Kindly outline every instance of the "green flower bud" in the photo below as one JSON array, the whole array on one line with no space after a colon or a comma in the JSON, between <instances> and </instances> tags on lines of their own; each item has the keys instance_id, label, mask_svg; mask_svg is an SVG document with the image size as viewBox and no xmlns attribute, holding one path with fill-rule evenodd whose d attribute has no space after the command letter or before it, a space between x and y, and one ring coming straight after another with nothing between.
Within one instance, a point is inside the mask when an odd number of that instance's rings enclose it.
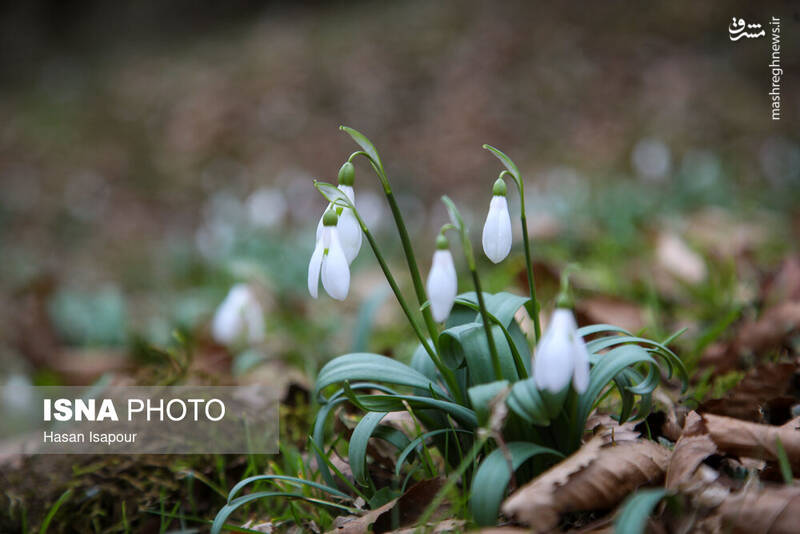
<instances>
[{"instance_id":1,"label":"green flower bud","mask_svg":"<svg viewBox=\"0 0 800 534\"><path fill-rule=\"evenodd\" d=\"M502 178L498 178L495 182L493 186L492 192L494 196L506 196L507 191L507 187L504 180Z\"/></svg>"},{"instance_id":2,"label":"green flower bud","mask_svg":"<svg viewBox=\"0 0 800 534\"><path fill-rule=\"evenodd\" d=\"M325 210L322 220L324 226L336 226L338 222L338 216L335 210L331 209Z\"/></svg>"},{"instance_id":3,"label":"green flower bud","mask_svg":"<svg viewBox=\"0 0 800 534\"><path fill-rule=\"evenodd\" d=\"M338 174L338 183L341 185L350 186L354 185L355 172L353 164L347 160L341 167Z\"/></svg>"},{"instance_id":4,"label":"green flower bud","mask_svg":"<svg viewBox=\"0 0 800 534\"><path fill-rule=\"evenodd\" d=\"M436 240L436 249L439 250L445 250L449 248L449 242L447 238L442 234L439 234Z\"/></svg>"}]
</instances>

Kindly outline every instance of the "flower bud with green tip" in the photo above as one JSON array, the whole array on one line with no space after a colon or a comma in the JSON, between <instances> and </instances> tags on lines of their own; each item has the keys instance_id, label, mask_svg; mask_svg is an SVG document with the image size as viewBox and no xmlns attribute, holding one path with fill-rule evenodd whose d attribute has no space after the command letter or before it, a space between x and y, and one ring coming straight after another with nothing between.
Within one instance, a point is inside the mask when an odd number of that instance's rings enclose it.
<instances>
[{"instance_id":1,"label":"flower bud with green tip","mask_svg":"<svg viewBox=\"0 0 800 534\"><path fill-rule=\"evenodd\" d=\"M354 260L361 248L363 236L361 228L356 217L351 208L347 207L337 207L337 212L339 215L339 221L337 225L341 245L349 264ZM338 189L344 193L352 204L355 205L355 195L353 187L354 183L355 173L353 164L348 161L343 164L339 171L338 178ZM323 222L321 217L317 227L317 242L320 238L323 230Z\"/></svg>"},{"instance_id":2,"label":"flower bud with green tip","mask_svg":"<svg viewBox=\"0 0 800 534\"><path fill-rule=\"evenodd\" d=\"M320 279L325 290L333 298L337 300L344 300L348 294L350 281L349 263L341 244L338 230L339 217L334 209L327 209L322 218L322 230L319 236L309 264L308 277L308 288L313 299L318 297L318 286Z\"/></svg>"},{"instance_id":3,"label":"flower bud with green tip","mask_svg":"<svg viewBox=\"0 0 800 534\"><path fill-rule=\"evenodd\" d=\"M457 293L457 276L452 255L449 249L449 243L445 235L441 234L436 239L436 250L433 256L432 265L428 277L426 287L433 317L435 321L442 322L447 319L453 306Z\"/></svg>"},{"instance_id":4,"label":"flower bud with green tip","mask_svg":"<svg viewBox=\"0 0 800 534\"><path fill-rule=\"evenodd\" d=\"M510 251L512 242L512 232L511 223L506 196L507 188L503 179L498 177L493 187L493 195L483 230L482 237L483 248L486 255L493 263L498 263L507 257Z\"/></svg>"}]
</instances>

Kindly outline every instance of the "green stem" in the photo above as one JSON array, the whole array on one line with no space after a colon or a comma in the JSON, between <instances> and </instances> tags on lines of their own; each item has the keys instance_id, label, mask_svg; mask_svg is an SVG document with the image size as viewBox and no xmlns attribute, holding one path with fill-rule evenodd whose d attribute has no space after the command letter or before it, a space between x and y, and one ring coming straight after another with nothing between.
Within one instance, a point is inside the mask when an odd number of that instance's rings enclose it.
<instances>
[{"instance_id":1,"label":"green stem","mask_svg":"<svg viewBox=\"0 0 800 534\"><path fill-rule=\"evenodd\" d=\"M481 316L486 336L493 367L495 374L497 380L502 380L503 378L501 365L491 330L491 325L487 314L479 279L477 272L473 264L470 269L477 296Z\"/></svg>"},{"instance_id":2,"label":"green stem","mask_svg":"<svg viewBox=\"0 0 800 534\"><path fill-rule=\"evenodd\" d=\"M475 460L482 448L489 438L489 431L480 431L479 428L478 434L473 446L467 454L462 460L456 470L450 475L442 488L436 495L426 508L423 513L417 521L416 525L424 527L433 514L441 505L459 481L470 466Z\"/></svg>"},{"instance_id":3,"label":"green stem","mask_svg":"<svg viewBox=\"0 0 800 534\"><path fill-rule=\"evenodd\" d=\"M411 310L401 292L373 236L358 212L353 206L352 208L355 216L363 233L366 237L381 268L394 294L414 331L422 345L431 358L456 399L462 399L462 394L456 378L454 372L441 361L437 353L431 346L413 316Z\"/></svg>"},{"instance_id":4,"label":"green stem","mask_svg":"<svg viewBox=\"0 0 800 534\"><path fill-rule=\"evenodd\" d=\"M438 330L429 307L422 307L428 299L405 223L396 201L389 181L380 161L376 161L367 153L363 151L356 151L349 156L348 161L352 161L356 156L363 156L367 158L381 183L399 234L414 288L425 323L436 350L438 350Z\"/></svg>"},{"instance_id":5,"label":"green stem","mask_svg":"<svg viewBox=\"0 0 800 534\"><path fill-rule=\"evenodd\" d=\"M537 297L531 257L527 225L524 189L524 182L520 176L516 176L505 169L500 176L507 174L511 176L519 191L521 212L520 217L528 281L529 285L529 292L531 300L531 306L533 310L531 314L534 324L534 332L535 336L534 343L537 343L541 336L541 330L539 314L540 312L540 306Z\"/></svg>"},{"instance_id":6,"label":"green stem","mask_svg":"<svg viewBox=\"0 0 800 534\"><path fill-rule=\"evenodd\" d=\"M398 206L391 190L388 186L388 180L387 180L385 193L400 236L418 302L421 308L428 299L422 280L408 233ZM431 338L436 346L438 344L438 331L429 306L425 306L422 310L423 317Z\"/></svg>"}]
</instances>

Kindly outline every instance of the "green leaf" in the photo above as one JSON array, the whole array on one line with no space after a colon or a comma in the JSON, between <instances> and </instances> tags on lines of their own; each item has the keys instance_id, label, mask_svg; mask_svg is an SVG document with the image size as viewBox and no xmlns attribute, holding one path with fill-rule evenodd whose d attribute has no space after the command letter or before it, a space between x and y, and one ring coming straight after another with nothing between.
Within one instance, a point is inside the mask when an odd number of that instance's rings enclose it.
<instances>
[{"instance_id":1,"label":"green leaf","mask_svg":"<svg viewBox=\"0 0 800 534\"><path fill-rule=\"evenodd\" d=\"M478 525L485 526L495 525L500 505L511 477L508 461L502 450L498 448L488 455L481 463L473 480L471 488L470 508L474 519ZM515 472L526 460L537 455L546 454L563 457L560 452L528 442L509 442L507 447L511 460L511 466Z\"/></svg>"},{"instance_id":2,"label":"green leaf","mask_svg":"<svg viewBox=\"0 0 800 534\"><path fill-rule=\"evenodd\" d=\"M229 516L237 509L242 506L251 502L265 498L274 497L278 497L300 499L316 504L324 505L347 511L349 513L357 513L358 511L351 507L328 501L309 497L298 493L282 492L256 492L235 499L221 508L215 518L210 531L211 534L219 534L222 530Z\"/></svg>"},{"instance_id":3,"label":"green leaf","mask_svg":"<svg viewBox=\"0 0 800 534\"><path fill-rule=\"evenodd\" d=\"M517 167L513 161L504 153L498 149L488 144L484 144L483 148L488 150L494 154L498 158L517 181L521 180L520 179L520 173Z\"/></svg>"},{"instance_id":4,"label":"green leaf","mask_svg":"<svg viewBox=\"0 0 800 534\"><path fill-rule=\"evenodd\" d=\"M316 443L320 444L324 443L324 432L328 417L333 413L334 408L338 405L349 400L345 395L345 388L340 388L328 399L326 403L321 404L314 421L312 434L312 438ZM330 486L335 485L335 481L324 459L320 453L315 451L318 460L317 464L324 481ZM380 384L369 382L350 384L349 390L370 389L376 389L391 394L396 393L389 388Z\"/></svg>"},{"instance_id":5,"label":"green leaf","mask_svg":"<svg viewBox=\"0 0 800 534\"><path fill-rule=\"evenodd\" d=\"M646 530L647 520L655 507L668 492L662 488L639 490L628 498L623 504L619 513L614 523L614 531L627 534L643 534Z\"/></svg>"},{"instance_id":6,"label":"green leaf","mask_svg":"<svg viewBox=\"0 0 800 534\"><path fill-rule=\"evenodd\" d=\"M470 386L492 382L496 379L490 358L488 357L489 351L484 328L482 323L475 322L457 326L446 330L440 334L439 343L440 352L443 362L452 368L467 367ZM508 340L499 325L493 325L492 332L501 366L502 376L514 381L518 380L517 363Z\"/></svg>"},{"instance_id":7,"label":"green leaf","mask_svg":"<svg viewBox=\"0 0 800 534\"><path fill-rule=\"evenodd\" d=\"M477 419L473 410L452 402L427 397L408 395L353 395L351 401L365 411L378 412L405 411L404 401L413 408L434 409L450 414L454 419L467 428L475 428L477 424Z\"/></svg>"},{"instance_id":8,"label":"green leaf","mask_svg":"<svg viewBox=\"0 0 800 534\"><path fill-rule=\"evenodd\" d=\"M513 357L517 373L517 378L522 379L527 378L530 373L530 348L526 336L522 332L514 318L515 311L520 307L518 305L512 312L507 304L505 311L495 302L494 310L502 316L511 316L506 320L497 317L492 313L487 311L487 316L491 322L499 327L503 334ZM471 296L476 300L462 299L457 299L456 303L479 312L479 305L475 296L476 294L472 291ZM475 323L483 324L479 313L475 319ZM506 294L517 298L521 298L510 294ZM487 308L491 308L487 303ZM521 356L524 353L526 357ZM530 299L525 298L526 301Z\"/></svg>"},{"instance_id":9,"label":"green leaf","mask_svg":"<svg viewBox=\"0 0 800 534\"><path fill-rule=\"evenodd\" d=\"M68 500L72 493L72 489L68 489L64 492L63 492L53 505L49 509L41 525L40 530L40 534L45 534L48 530L50 524L52 520L57 513L61 506Z\"/></svg>"},{"instance_id":10,"label":"green leaf","mask_svg":"<svg viewBox=\"0 0 800 534\"><path fill-rule=\"evenodd\" d=\"M640 363L645 363L654 366L658 365L646 350L638 345L626 344L615 348L603 355L591 370L589 386L585 392L578 397L576 418L573 423L572 442L579 443L584 424L604 388L619 374L628 367Z\"/></svg>"},{"instance_id":11,"label":"green leaf","mask_svg":"<svg viewBox=\"0 0 800 534\"><path fill-rule=\"evenodd\" d=\"M503 326L508 327L514 319L517 312L520 308L530 301L530 298L513 294L508 292L495 293L495 294L483 292L484 302L488 313L495 317ZM477 294L474 291L463 293L457 296L456 303L462 304L465 302L478 306Z\"/></svg>"},{"instance_id":12,"label":"green leaf","mask_svg":"<svg viewBox=\"0 0 800 534\"><path fill-rule=\"evenodd\" d=\"M342 498L349 499L349 496L335 488L312 481L301 479L296 477L281 475L259 475L246 478L238 482L230 491L227 498L229 504L238 492L246 486L254 482L261 481L272 481L279 480L287 482L292 485L298 487L307 486L312 487Z\"/></svg>"},{"instance_id":13,"label":"green leaf","mask_svg":"<svg viewBox=\"0 0 800 534\"><path fill-rule=\"evenodd\" d=\"M528 379L519 381L514 384L508 397L506 403L512 411L531 424L545 426L551 422L544 401L532 377Z\"/></svg>"},{"instance_id":14,"label":"green leaf","mask_svg":"<svg viewBox=\"0 0 800 534\"><path fill-rule=\"evenodd\" d=\"M377 150L372 142L364 135L355 129L345 126L340 126L340 129L350 135L351 137L373 161L378 166L381 171L383 171L383 166Z\"/></svg>"},{"instance_id":15,"label":"green leaf","mask_svg":"<svg viewBox=\"0 0 800 534\"><path fill-rule=\"evenodd\" d=\"M382 419L386 416L388 412L369 412L364 415L355 428L350 439L348 453L349 462L355 481L362 485L368 485L368 474L366 464L366 453L369 440Z\"/></svg>"},{"instance_id":16,"label":"green leaf","mask_svg":"<svg viewBox=\"0 0 800 534\"><path fill-rule=\"evenodd\" d=\"M508 380L502 380L470 387L468 391L468 395L472 406L477 416L480 425L485 425L488 420L490 413L490 402L509 386Z\"/></svg>"},{"instance_id":17,"label":"green leaf","mask_svg":"<svg viewBox=\"0 0 800 534\"><path fill-rule=\"evenodd\" d=\"M630 332L620 327L607 324L595 324L579 328L577 332L579 336L584 337L602 332L619 333L628 336L633 336Z\"/></svg>"},{"instance_id":18,"label":"green leaf","mask_svg":"<svg viewBox=\"0 0 800 534\"><path fill-rule=\"evenodd\" d=\"M329 203L337 203L337 205L343 204L352 208L352 204L349 199L339 188L332 184L325 182L314 180L314 186L323 196Z\"/></svg>"},{"instance_id":19,"label":"green leaf","mask_svg":"<svg viewBox=\"0 0 800 534\"><path fill-rule=\"evenodd\" d=\"M320 370L315 387L315 394L324 403L321 392L324 388L330 385L347 381L373 381L397 385L401 385L428 390L432 390L443 397L449 398L448 392L432 380L408 366L388 357L370 353L351 353L336 358L328 363Z\"/></svg>"},{"instance_id":20,"label":"green leaf","mask_svg":"<svg viewBox=\"0 0 800 534\"><path fill-rule=\"evenodd\" d=\"M413 451L427 439L438 436L442 434L450 432L455 433L473 434L469 430L454 428L442 428L422 434L409 443L401 452L396 461L395 473L399 476L402 468L406 460Z\"/></svg>"}]
</instances>

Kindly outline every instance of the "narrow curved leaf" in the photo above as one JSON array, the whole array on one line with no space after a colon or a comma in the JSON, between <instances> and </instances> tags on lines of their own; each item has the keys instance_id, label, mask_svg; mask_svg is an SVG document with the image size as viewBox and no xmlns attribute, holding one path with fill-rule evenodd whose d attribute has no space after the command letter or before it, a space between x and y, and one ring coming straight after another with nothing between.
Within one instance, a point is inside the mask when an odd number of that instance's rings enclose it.
<instances>
[{"instance_id":1,"label":"narrow curved leaf","mask_svg":"<svg viewBox=\"0 0 800 534\"><path fill-rule=\"evenodd\" d=\"M244 505L260 499L273 497L294 498L304 500L316 504L329 506L352 513L357 512L354 508L320 499L311 498L298 493L282 492L256 492L235 499L221 508L214 520L210 532L212 534L219 534L222 530L228 518L235 510Z\"/></svg>"},{"instance_id":2,"label":"narrow curved leaf","mask_svg":"<svg viewBox=\"0 0 800 534\"><path fill-rule=\"evenodd\" d=\"M483 425L487 422L490 414L490 404L493 399L504 390L508 388L509 384L508 380L502 380L471 387L468 391L468 395L471 404L478 418L479 423Z\"/></svg>"},{"instance_id":3,"label":"narrow curved leaf","mask_svg":"<svg viewBox=\"0 0 800 534\"><path fill-rule=\"evenodd\" d=\"M503 450L497 448L482 461L472 482L471 491L470 506L474 520L481 526L488 526L496 523L500 505L511 477L508 462ZM564 457L560 452L528 442L513 442L506 444L514 472L527 460L536 455L547 454L559 457Z\"/></svg>"},{"instance_id":4,"label":"narrow curved leaf","mask_svg":"<svg viewBox=\"0 0 800 534\"><path fill-rule=\"evenodd\" d=\"M258 475L246 478L238 482L229 492L227 500L229 504L231 501L241 489L250 484L259 481L273 481L278 480L287 482L292 485L298 487L307 486L322 490L338 497L349 499L349 496L335 488L311 481L289 476L281 475Z\"/></svg>"},{"instance_id":5,"label":"narrow curved leaf","mask_svg":"<svg viewBox=\"0 0 800 534\"><path fill-rule=\"evenodd\" d=\"M336 358L328 363L320 370L315 387L315 393L322 403L326 401L321 395L321 391L329 385L349 381L374 381L397 385L401 385L428 390L432 390L443 397L450 397L447 391L427 377L412 368L393 359L376 354L366 353L351 353Z\"/></svg>"},{"instance_id":6,"label":"narrow curved leaf","mask_svg":"<svg viewBox=\"0 0 800 534\"><path fill-rule=\"evenodd\" d=\"M353 140L361 147L364 152L368 154L375 164L383 171L383 166L377 150L372 142L362 133L352 128L342 125L339 129L350 135Z\"/></svg>"},{"instance_id":7,"label":"narrow curved leaf","mask_svg":"<svg viewBox=\"0 0 800 534\"><path fill-rule=\"evenodd\" d=\"M349 399L355 404L365 411L374 412L381 412L402 411L406 409L404 402L408 403L412 408L433 409L449 414L458 422L468 428L475 428L477 424L477 418L474 411L453 402L426 397L409 395L354 395Z\"/></svg>"},{"instance_id":8,"label":"narrow curved leaf","mask_svg":"<svg viewBox=\"0 0 800 534\"><path fill-rule=\"evenodd\" d=\"M387 412L369 412L364 415L355 428L351 436L349 444L348 455L350 465L354 478L359 484L364 485L369 484L367 479L366 454L369 440L380 423L380 422L387 414Z\"/></svg>"},{"instance_id":9,"label":"narrow curved leaf","mask_svg":"<svg viewBox=\"0 0 800 534\"><path fill-rule=\"evenodd\" d=\"M468 430L455 428L442 428L425 433L412 440L401 452L396 461L395 473L399 476L403 465L411 453L426 440L430 438L435 437L448 432L459 433L472 434L472 432Z\"/></svg>"},{"instance_id":10,"label":"narrow curved leaf","mask_svg":"<svg viewBox=\"0 0 800 534\"><path fill-rule=\"evenodd\" d=\"M511 391L505 402L511 410L530 424L545 426L549 424L550 420L544 401L532 377L528 379L516 382L512 387Z\"/></svg>"},{"instance_id":11,"label":"narrow curved leaf","mask_svg":"<svg viewBox=\"0 0 800 534\"><path fill-rule=\"evenodd\" d=\"M615 532L630 534L643 534L646 530L647 521L655 506L666 496L667 492L664 488L655 488L639 490L631 496L621 505L621 509L614 523L614 528Z\"/></svg>"},{"instance_id":12,"label":"narrow curved leaf","mask_svg":"<svg viewBox=\"0 0 800 534\"><path fill-rule=\"evenodd\" d=\"M494 147L484 143L483 148L488 150L496 156L512 175L515 179L520 180L520 173L515 163L505 153Z\"/></svg>"},{"instance_id":13,"label":"narrow curved leaf","mask_svg":"<svg viewBox=\"0 0 800 534\"><path fill-rule=\"evenodd\" d=\"M508 327L511 324L518 310L530 301L530 298L513 294L508 292L495 293L495 294L483 292L484 303L488 313L495 317L501 325ZM455 302L462 304L466 302L476 306L478 305L477 293L473 291L459 294Z\"/></svg>"}]
</instances>

